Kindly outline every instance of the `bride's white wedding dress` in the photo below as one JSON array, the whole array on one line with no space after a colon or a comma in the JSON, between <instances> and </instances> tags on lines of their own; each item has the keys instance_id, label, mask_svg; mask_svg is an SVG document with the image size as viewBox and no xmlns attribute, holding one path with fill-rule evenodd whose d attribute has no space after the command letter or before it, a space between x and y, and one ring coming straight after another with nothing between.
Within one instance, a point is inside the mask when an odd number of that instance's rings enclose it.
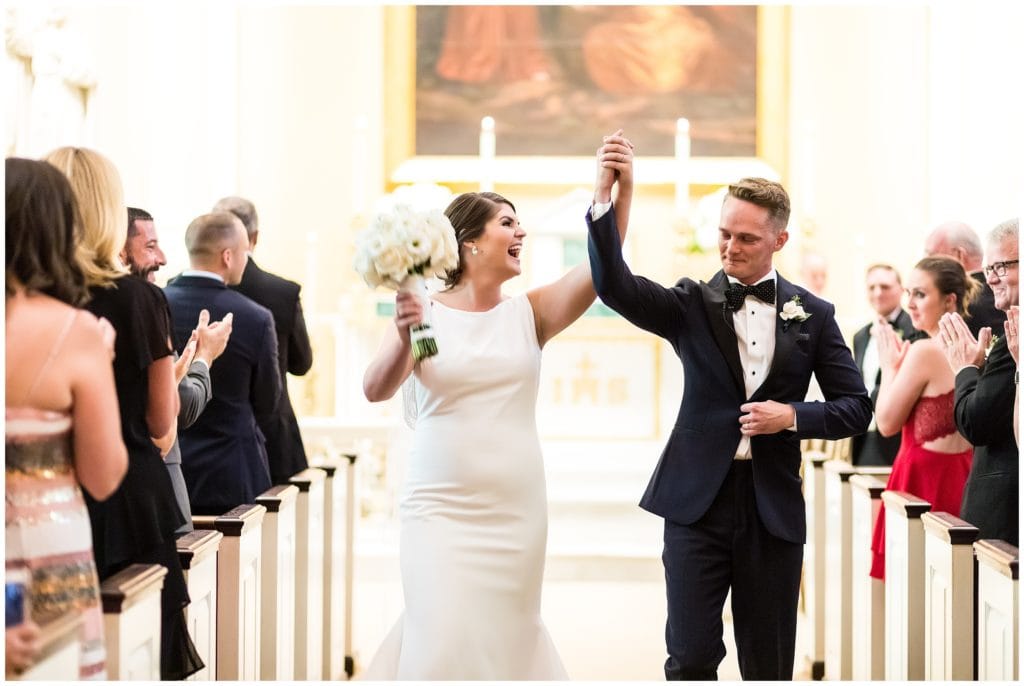
<instances>
[{"instance_id":1,"label":"bride's white wedding dress","mask_svg":"<svg viewBox=\"0 0 1024 686\"><path fill-rule=\"evenodd\" d=\"M414 384L418 415L405 488L400 505L400 560L406 610L384 641L362 678L412 680L543 680L568 678L539 614L547 531L546 485L535 418L541 355L531 306L525 294L504 301L486 313L455 310L434 300L432 315L440 352L417 366Z\"/></svg>"}]
</instances>

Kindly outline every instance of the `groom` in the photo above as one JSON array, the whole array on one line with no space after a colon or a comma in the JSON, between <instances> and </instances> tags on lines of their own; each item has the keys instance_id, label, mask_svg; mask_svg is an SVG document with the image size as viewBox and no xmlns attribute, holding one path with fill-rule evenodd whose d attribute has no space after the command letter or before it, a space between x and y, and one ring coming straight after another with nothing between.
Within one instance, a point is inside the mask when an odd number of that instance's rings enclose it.
<instances>
[{"instance_id":1,"label":"groom","mask_svg":"<svg viewBox=\"0 0 1024 686\"><path fill-rule=\"evenodd\" d=\"M862 379L834 319L834 306L783 279L773 268L773 257L788 241L789 196L779 183L748 177L730 186L721 210L719 247L722 269L707 283L682 278L672 289L631 273L623 258L609 197L597 197L587 216L593 283L602 301L637 326L669 340L683 362L685 388L678 417L640 506L664 518L664 562L668 605L666 678L672 680L714 680L724 655L722 611L730 587L739 665L744 680L791 680L793 671L798 593L806 526L800 474L802 437L836 439L865 432L873 410ZM804 402L812 372L816 377L827 402Z\"/></svg>"}]
</instances>

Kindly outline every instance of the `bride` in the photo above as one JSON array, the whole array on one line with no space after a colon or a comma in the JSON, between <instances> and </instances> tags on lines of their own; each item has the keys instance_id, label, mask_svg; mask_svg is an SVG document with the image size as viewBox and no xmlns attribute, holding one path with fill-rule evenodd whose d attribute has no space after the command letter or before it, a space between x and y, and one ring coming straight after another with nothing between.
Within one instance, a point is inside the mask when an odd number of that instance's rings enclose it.
<instances>
[{"instance_id":1,"label":"bride","mask_svg":"<svg viewBox=\"0 0 1024 686\"><path fill-rule=\"evenodd\" d=\"M520 274L525 234L512 203L496 193L462 193L445 210L454 227L459 248L459 263L430 303L440 353L414 365L408 329L422 320L422 301L409 294L397 294L395 318L364 378L364 393L371 403L391 398L412 373L417 418L405 489L400 504L400 561L406 610L384 641L362 678L376 680L528 680L568 678L540 616L540 593L545 557L547 514L544 472L535 418L541 351L546 342L579 318L595 299L588 262L581 264L555 282L512 298L502 294L502 283ZM632 193L632 145L619 131L606 138L599 149L593 215L614 210L622 239L625 235ZM614 207L609 209L614 182L620 185Z\"/></svg>"}]
</instances>

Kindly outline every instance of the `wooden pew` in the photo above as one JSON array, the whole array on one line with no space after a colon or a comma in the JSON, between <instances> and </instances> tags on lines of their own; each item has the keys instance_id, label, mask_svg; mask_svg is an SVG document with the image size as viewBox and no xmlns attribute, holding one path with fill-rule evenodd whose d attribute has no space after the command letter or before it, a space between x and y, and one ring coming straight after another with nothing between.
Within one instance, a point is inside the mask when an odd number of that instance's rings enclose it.
<instances>
[{"instance_id":1,"label":"wooden pew","mask_svg":"<svg viewBox=\"0 0 1024 686\"><path fill-rule=\"evenodd\" d=\"M309 468L291 477L290 483L298 487L297 510L295 621L295 661L294 678L298 680L323 680L323 665L324 553L324 487L326 475L324 470Z\"/></svg>"},{"instance_id":2,"label":"wooden pew","mask_svg":"<svg viewBox=\"0 0 1024 686\"><path fill-rule=\"evenodd\" d=\"M109 680L160 681L161 600L161 592L167 571L163 565L133 564L103 581L100 588L103 610L104 634L107 656L107 676Z\"/></svg>"},{"instance_id":3,"label":"wooden pew","mask_svg":"<svg viewBox=\"0 0 1024 686\"><path fill-rule=\"evenodd\" d=\"M190 598L190 604L185 610L186 623L196 649L204 664L204 668L190 677L189 680L215 680L217 657L217 594L218 550L223 536L220 532L212 530L197 530L178 537L176 544Z\"/></svg>"},{"instance_id":4,"label":"wooden pew","mask_svg":"<svg viewBox=\"0 0 1024 686\"><path fill-rule=\"evenodd\" d=\"M811 675L814 680L823 679L825 672L825 566L826 520L825 477L824 465L828 458L821 449L814 449L809 442L803 453L803 484L807 524L807 539L805 550L803 577L804 585L804 603L809 629L809 640L807 644L807 658L811 666Z\"/></svg>"},{"instance_id":5,"label":"wooden pew","mask_svg":"<svg viewBox=\"0 0 1024 686\"><path fill-rule=\"evenodd\" d=\"M39 643L40 649L32 665L19 675L12 676L12 680L29 681L78 681L82 647L79 639L83 618L78 612L72 612L39 627L40 631Z\"/></svg>"},{"instance_id":6,"label":"wooden pew","mask_svg":"<svg viewBox=\"0 0 1024 686\"><path fill-rule=\"evenodd\" d=\"M325 680L337 680L345 677L349 653L346 648L346 624L348 620L346 613L346 591L350 572L346 552L348 521L347 492L348 472L344 467L356 458L354 452L334 457L321 457L313 461L310 466L325 471L324 554L324 592L323 655L322 662Z\"/></svg>"},{"instance_id":7,"label":"wooden pew","mask_svg":"<svg viewBox=\"0 0 1024 686\"><path fill-rule=\"evenodd\" d=\"M869 576L872 559L871 545L875 523L882 508L881 495L886 485L885 481L867 474L854 474L850 479L852 500L851 505L851 553L852 573L851 602L852 606L851 627L852 679L858 681L874 681L884 679L884 649L885 625L884 583Z\"/></svg>"},{"instance_id":8,"label":"wooden pew","mask_svg":"<svg viewBox=\"0 0 1024 686\"><path fill-rule=\"evenodd\" d=\"M885 679L899 681L922 680L924 675L924 533L921 516L932 507L929 503L906 492L886 491L882 493L886 531L885 554L886 558L885 587L886 626L885 631Z\"/></svg>"},{"instance_id":9,"label":"wooden pew","mask_svg":"<svg viewBox=\"0 0 1024 686\"><path fill-rule=\"evenodd\" d=\"M255 681L259 679L260 658L261 592L261 573L262 521L267 509L259 504L241 505L218 517L197 516L192 519L196 529L214 529L223 534L218 557L217 598L217 680L238 680Z\"/></svg>"},{"instance_id":10,"label":"wooden pew","mask_svg":"<svg viewBox=\"0 0 1024 686\"><path fill-rule=\"evenodd\" d=\"M275 486L256 498L256 502L266 508L262 531L261 629L260 633L261 651L260 679L266 681L289 681L294 678L295 638L296 519L298 487L291 485Z\"/></svg>"},{"instance_id":11,"label":"wooden pew","mask_svg":"<svg viewBox=\"0 0 1024 686\"><path fill-rule=\"evenodd\" d=\"M975 542L974 547L977 563L977 584L978 680L1017 681L1019 677L1018 652L1019 629L1018 582L1019 549L1003 541L986 539Z\"/></svg>"},{"instance_id":12,"label":"wooden pew","mask_svg":"<svg viewBox=\"0 0 1024 686\"><path fill-rule=\"evenodd\" d=\"M888 467L854 467L850 463L836 459L825 462L826 527L825 610L826 614L825 635L826 658L825 663L826 678L830 680L852 680L853 663L852 634L853 543L852 492L850 480L856 473L878 477L887 476L892 469Z\"/></svg>"},{"instance_id":13,"label":"wooden pew","mask_svg":"<svg viewBox=\"0 0 1024 686\"><path fill-rule=\"evenodd\" d=\"M947 513L926 512L921 517L925 532L925 680L971 680L975 678L974 595L974 560L973 545L979 530L964 521Z\"/></svg>"}]
</instances>

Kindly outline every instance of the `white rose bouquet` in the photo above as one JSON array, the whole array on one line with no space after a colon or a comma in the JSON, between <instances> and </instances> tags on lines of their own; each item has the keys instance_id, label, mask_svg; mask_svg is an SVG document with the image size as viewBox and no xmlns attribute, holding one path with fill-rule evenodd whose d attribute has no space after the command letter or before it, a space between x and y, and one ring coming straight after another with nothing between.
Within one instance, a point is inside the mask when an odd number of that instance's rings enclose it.
<instances>
[{"instance_id":1,"label":"white rose bouquet","mask_svg":"<svg viewBox=\"0 0 1024 686\"><path fill-rule=\"evenodd\" d=\"M413 357L418 361L437 354L437 343L432 331L429 304L424 276L443 276L458 265L458 248L454 230L448 218L439 210L417 211L405 204L397 204L390 211L377 214L368 228L357 236L354 267L370 287L383 285L394 290L414 293L424 300L424 317L420 324L410 327Z\"/></svg>"}]
</instances>

